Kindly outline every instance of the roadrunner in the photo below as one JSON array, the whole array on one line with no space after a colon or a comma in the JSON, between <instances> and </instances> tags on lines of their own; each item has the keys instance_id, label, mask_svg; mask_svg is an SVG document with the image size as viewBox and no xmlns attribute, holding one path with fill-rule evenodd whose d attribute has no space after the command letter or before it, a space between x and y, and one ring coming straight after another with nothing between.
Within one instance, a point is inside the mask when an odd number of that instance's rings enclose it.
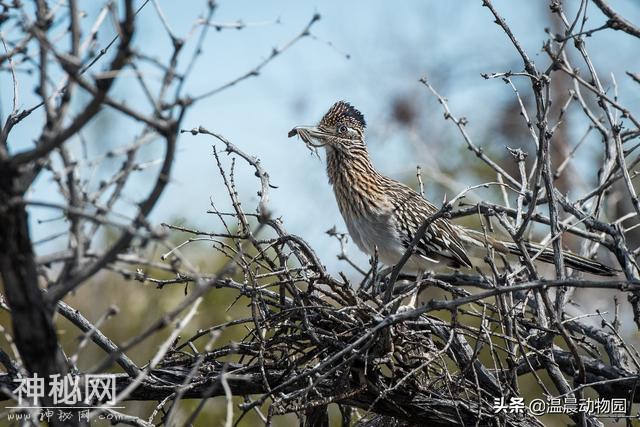
<instances>
[{"instance_id":1,"label":"roadrunner","mask_svg":"<svg viewBox=\"0 0 640 427\"><path fill-rule=\"evenodd\" d=\"M326 152L328 177L351 238L360 249L371 256L377 251L380 261L388 266L394 266L405 253L421 225L439 210L421 195L404 184L380 174L374 167L369 157L365 141L365 119L361 112L347 102L339 101L334 104L316 126L298 126L289 131L289 137L297 135L310 147L324 147ZM467 252L471 247L485 247L485 234L454 224L441 216L429 225L405 266L410 271L425 271L439 263L455 267L473 267ZM600 263L569 252L564 252L565 265L580 271L601 275L612 275L616 271ZM523 255L516 243L490 238L486 243L500 253ZM553 264L553 250L546 247L536 259ZM525 248L532 257L543 247L527 242Z\"/></svg>"}]
</instances>

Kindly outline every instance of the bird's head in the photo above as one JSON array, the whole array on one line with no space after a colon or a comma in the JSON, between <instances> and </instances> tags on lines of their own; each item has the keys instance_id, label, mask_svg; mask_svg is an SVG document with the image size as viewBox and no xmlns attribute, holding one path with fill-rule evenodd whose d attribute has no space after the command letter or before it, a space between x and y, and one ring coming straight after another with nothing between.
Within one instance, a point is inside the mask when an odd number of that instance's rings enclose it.
<instances>
[{"instance_id":1,"label":"bird's head","mask_svg":"<svg viewBox=\"0 0 640 427\"><path fill-rule=\"evenodd\" d=\"M326 147L344 152L355 146L364 146L364 133L366 125L363 114L346 101L338 101L332 106L322 118L317 126L298 126L292 129L287 136L291 137L297 135L310 147Z\"/></svg>"}]
</instances>

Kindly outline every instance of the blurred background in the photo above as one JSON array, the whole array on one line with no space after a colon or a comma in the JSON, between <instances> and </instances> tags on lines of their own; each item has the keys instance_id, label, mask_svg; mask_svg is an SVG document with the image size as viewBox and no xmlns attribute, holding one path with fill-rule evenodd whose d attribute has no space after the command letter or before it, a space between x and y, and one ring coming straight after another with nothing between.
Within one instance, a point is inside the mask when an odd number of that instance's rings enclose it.
<instances>
[{"instance_id":1,"label":"blurred background","mask_svg":"<svg viewBox=\"0 0 640 427\"><path fill-rule=\"evenodd\" d=\"M184 92L196 97L249 71L300 32L316 12L323 18L312 26L311 33L264 67L259 74L197 103L184 120L187 128L202 126L227 138L241 149L260 158L277 189L272 190L270 207L275 217L281 217L287 230L307 240L332 273L358 277L354 269L337 258L340 248L337 240L326 233L329 228L346 231L325 173L324 157L315 158L298 138L286 138L293 125L315 124L336 100L350 101L367 119L367 141L373 162L380 171L417 189L416 166L421 167L426 197L439 205L445 195L452 197L465 187L497 179L467 148L454 125L444 120L442 108L418 79L425 76L448 101L454 115L468 118L467 130L475 142L506 167L513 164L505 147L519 147L533 155L534 147L512 88L499 79L485 80L480 73L521 71L522 61L480 0L452 2L430 1L329 1L319 2L220 0L213 18L222 27L210 31ZM221 211L230 204L212 154L213 138L181 134L171 182L151 216L155 224L167 223L183 225L213 232L222 230L217 218L208 214L212 199ZM129 320L126 327L108 322L103 329L117 343L154 321L162 310L168 310L183 293L183 288L157 290L151 286L134 286L106 273L79 290L70 303L93 321L114 303ZM640 90L624 72L640 72L637 39L612 31L593 33L586 46L607 90L616 90L621 103L632 109L640 105ZM541 47L549 35L559 31L546 2L493 1L537 66L543 70L549 63ZM90 156L97 157L134 138L140 127L106 108L83 133ZM602 156L600 140L592 131L563 177L563 189L570 194L592 187L598 178L594 165ZM149 4L139 13L135 47L150 56L165 59L170 55L170 41L155 10ZM207 9L205 2L159 0L173 33L184 38ZM54 237L64 227L51 210L31 209L33 240L43 240L35 249L42 254L65 248L66 241ZM572 105L554 143L561 160L584 135L588 127L576 105ZM225 310L234 297L223 292L210 295L193 329L239 316L244 306ZM130 205L117 206L125 214L147 193L154 162L163 154L151 143L144 153L150 163L127 193ZM31 147L44 119L40 110L21 123L12 133L14 151ZM236 183L247 210L256 204L258 185L252 171L239 164ZM146 102L132 74L119 79L111 95L131 105ZM203 271L214 271L221 261L207 243L195 243L188 248L201 262ZM59 201L54 181L44 175L29 196L35 200ZM11 109L11 75L0 73L0 103L2 120ZM629 20L640 23L640 4L635 0L615 0L615 8ZM94 169L94 185L116 172L121 160L106 158ZM610 299L580 298L586 311L609 308ZM349 241L348 254L359 266L368 267L368 258ZM86 13L84 25L91 25L99 9L89 0L79 4ZM97 46L105 46L114 35L113 26L105 25L98 34ZM23 89L20 94L20 108L28 108L39 101L35 94ZM499 201L500 194L493 189L476 191L468 197ZM35 86L27 64L18 75L22 89ZM529 81L514 79L531 113ZM594 7L587 28L597 28L607 20ZM138 363L155 352L151 344L132 355ZM82 355L88 367L97 355L89 349ZM195 46L196 37L189 38L185 47L185 58ZM212 405L208 415L224 414L223 406ZM239 21L247 25L240 29L224 28ZM567 14L572 17L574 2L566 2ZM78 332L72 330L67 342L72 344ZM635 330L630 321L627 333ZM558 87L568 83L558 79Z\"/></svg>"}]
</instances>

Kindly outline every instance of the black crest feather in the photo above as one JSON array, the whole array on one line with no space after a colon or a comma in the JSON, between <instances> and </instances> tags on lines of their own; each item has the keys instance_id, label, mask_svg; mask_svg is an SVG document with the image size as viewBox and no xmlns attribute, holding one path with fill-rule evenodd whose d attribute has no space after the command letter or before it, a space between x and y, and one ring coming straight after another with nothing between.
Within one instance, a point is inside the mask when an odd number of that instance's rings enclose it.
<instances>
[{"instance_id":1,"label":"black crest feather","mask_svg":"<svg viewBox=\"0 0 640 427\"><path fill-rule=\"evenodd\" d=\"M366 123L363 114L349 103L345 101L338 101L328 111L323 118L321 122L326 125L334 125L345 120L357 125L364 129L366 127Z\"/></svg>"}]
</instances>

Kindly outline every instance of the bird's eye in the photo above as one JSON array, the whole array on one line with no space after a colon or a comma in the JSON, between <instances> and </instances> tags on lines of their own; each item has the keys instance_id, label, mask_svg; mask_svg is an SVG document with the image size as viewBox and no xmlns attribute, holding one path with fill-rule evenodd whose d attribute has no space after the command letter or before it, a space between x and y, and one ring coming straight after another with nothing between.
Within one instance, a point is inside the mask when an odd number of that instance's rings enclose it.
<instances>
[{"instance_id":1,"label":"bird's eye","mask_svg":"<svg viewBox=\"0 0 640 427\"><path fill-rule=\"evenodd\" d=\"M337 127L337 132L340 134L346 134L347 132L347 128L346 126L342 124Z\"/></svg>"}]
</instances>

